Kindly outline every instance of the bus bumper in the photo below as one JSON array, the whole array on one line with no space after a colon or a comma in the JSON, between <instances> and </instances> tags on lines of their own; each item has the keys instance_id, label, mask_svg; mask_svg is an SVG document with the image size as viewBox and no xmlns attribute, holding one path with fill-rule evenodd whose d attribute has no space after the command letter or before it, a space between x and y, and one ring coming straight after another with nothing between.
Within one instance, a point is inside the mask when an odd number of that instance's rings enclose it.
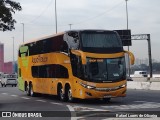
<instances>
[{"instance_id":1,"label":"bus bumper","mask_svg":"<svg viewBox=\"0 0 160 120\"><path fill-rule=\"evenodd\" d=\"M110 98L121 97L125 97L126 95L126 87L113 91L99 91L92 89L94 90L82 89L84 90L80 89L79 92L79 98L82 99L95 99Z\"/></svg>"}]
</instances>

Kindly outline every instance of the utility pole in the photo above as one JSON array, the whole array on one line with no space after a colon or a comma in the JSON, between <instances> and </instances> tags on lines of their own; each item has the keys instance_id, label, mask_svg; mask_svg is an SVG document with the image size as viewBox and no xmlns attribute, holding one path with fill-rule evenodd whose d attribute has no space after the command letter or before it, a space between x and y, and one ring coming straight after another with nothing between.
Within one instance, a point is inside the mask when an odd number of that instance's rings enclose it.
<instances>
[{"instance_id":1,"label":"utility pole","mask_svg":"<svg viewBox=\"0 0 160 120\"><path fill-rule=\"evenodd\" d=\"M128 0L124 0L126 1L126 14L127 26L127 31L128 29L128 3L127 5ZM128 54L128 75L130 78L130 59ZM128 52L129 50L129 45L128 47Z\"/></svg>"},{"instance_id":2,"label":"utility pole","mask_svg":"<svg viewBox=\"0 0 160 120\"><path fill-rule=\"evenodd\" d=\"M126 1L126 13L127 25L127 31L128 29L128 3L127 5L128 0L124 0Z\"/></svg>"},{"instance_id":3,"label":"utility pole","mask_svg":"<svg viewBox=\"0 0 160 120\"><path fill-rule=\"evenodd\" d=\"M23 44L24 42L24 23L21 23L23 27Z\"/></svg>"},{"instance_id":4,"label":"utility pole","mask_svg":"<svg viewBox=\"0 0 160 120\"><path fill-rule=\"evenodd\" d=\"M55 1L55 20L56 30L56 34L57 32L57 11L56 4L56 0Z\"/></svg>"},{"instance_id":5,"label":"utility pole","mask_svg":"<svg viewBox=\"0 0 160 120\"><path fill-rule=\"evenodd\" d=\"M148 50L149 62L150 76L151 79L153 75L152 74L153 71L151 70L153 70L152 65L152 60L151 47L150 34L147 34L148 38L147 37L148 45Z\"/></svg>"}]
</instances>

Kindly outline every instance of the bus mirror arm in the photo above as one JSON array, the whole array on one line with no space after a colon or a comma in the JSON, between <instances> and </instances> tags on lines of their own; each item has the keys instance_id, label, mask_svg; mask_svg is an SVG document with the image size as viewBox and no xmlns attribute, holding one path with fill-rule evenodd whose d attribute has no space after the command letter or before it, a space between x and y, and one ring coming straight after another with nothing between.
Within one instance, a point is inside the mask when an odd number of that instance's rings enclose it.
<instances>
[{"instance_id":1,"label":"bus mirror arm","mask_svg":"<svg viewBox=\"0 0 160 120\"><path fill-rule=\"evenodd\" d=\"M79 50L71 50L72 54L74 54L78 56L81 56L82 60L82 64L85 65L86 63L86 57L85 53Z\"/></svg>"},{"instance_id":2,"label":"bus mirror arm","mask_svg":"<svg viewBox=\"0 0 160 120\"><path fill-rule=\"evenodd\" d=\"M130 64L133 65L135 61L135 57L134 57L133 53L132 53L128 51L123 51L128 54L130 59Z\"/></svg>"}]
</instances>

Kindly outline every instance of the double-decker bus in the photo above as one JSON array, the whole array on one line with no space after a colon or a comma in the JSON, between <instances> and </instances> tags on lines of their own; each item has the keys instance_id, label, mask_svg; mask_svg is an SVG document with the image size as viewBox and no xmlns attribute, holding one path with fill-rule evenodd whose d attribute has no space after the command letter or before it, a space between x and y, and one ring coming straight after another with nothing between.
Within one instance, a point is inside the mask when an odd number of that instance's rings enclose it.
<instances>
[{"instance_id":1,"label":"double-decker bus","mask_svg":"<svg viewBox=\"0 0 160 120\"><path fill-rule=\"evenodd\" d=\"M72 102L75 98L84 99L103 99L108 101L112 98L117 97L122 97L126 96L126 72L125 57L125 53L129 54L130 58L130 63L133 64L134 62L134 57L132 53L128 51L124 51L121 40L119 36L115 31L101 30L72 30L68 31L43 38L30 42L24 44L20 46L19 50L18 63L18 85L20 90L26 91L27 95L33 96L38 93L56 95L58 96L60 100Z\"/></svg>"}]
</instances>

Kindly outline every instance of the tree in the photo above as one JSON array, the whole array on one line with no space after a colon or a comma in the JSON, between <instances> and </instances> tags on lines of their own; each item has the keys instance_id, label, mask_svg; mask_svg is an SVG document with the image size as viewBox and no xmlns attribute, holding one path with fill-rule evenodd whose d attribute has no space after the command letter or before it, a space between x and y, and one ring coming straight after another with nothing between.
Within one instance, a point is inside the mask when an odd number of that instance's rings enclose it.
<instances>
[{"instance_id":1,"label":"tree","mask_svg":"<svg viewBox=\"0 0 160 120\"><path fill-rule=\"evenodd\" d=\"M15 13L15 11L19 11L22 10L21 5L20 7L20 3L12 1L13 0L0 0L0 31L8 31L6 30L12 31L14 28L15 30L14 23L16 23L16 22L15 18L14 20L12 16L14 15L11 15Z\"/></svg>"}]
</instances>

